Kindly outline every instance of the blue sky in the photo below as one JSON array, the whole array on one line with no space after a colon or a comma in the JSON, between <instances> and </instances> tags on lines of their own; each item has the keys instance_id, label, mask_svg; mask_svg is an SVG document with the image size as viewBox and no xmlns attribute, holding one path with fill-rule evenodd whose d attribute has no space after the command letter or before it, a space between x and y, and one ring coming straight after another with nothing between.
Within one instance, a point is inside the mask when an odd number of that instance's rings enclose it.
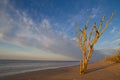
<instances>
[{"instance_id":1,"label":"blue sky","mask_svg":"<svg viewBox=\"0 0 120 80\"><path fill-rule=\"evenodd\" d=\"M71 40L75 39L75 35L72 33L75 32L75 23L78 23L79 27L79 28L83 28L89 16L91 18L88 30L89 33L90 28L93 24L95 21L98 25L101 18L104 14L107 14L106 20L110 18L112 12L116 10L116 11L115 15L112 21L110 22L109 27L101 37L95 46L95 50L103 50L116 49L120 47L120 21L119 23L120 15L120 4L119 6L120 2L119 0L0 0L0 59L13 59L42 60L78 60L83 57L81 56L79 47L73 44ZM106 50L103 54L108 54ZM103 28L105 25L104 23Z\"/></svg>"}]
</instances>

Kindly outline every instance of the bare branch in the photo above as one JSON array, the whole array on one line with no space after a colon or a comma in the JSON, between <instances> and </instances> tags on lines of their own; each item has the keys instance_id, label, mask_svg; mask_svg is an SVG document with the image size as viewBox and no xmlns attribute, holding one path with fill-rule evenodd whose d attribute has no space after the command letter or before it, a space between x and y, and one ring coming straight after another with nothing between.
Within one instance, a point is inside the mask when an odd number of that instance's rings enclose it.
<instances>
[{"instance_id":1,"label":"bare branch","mask_svg":"<svg viewBox=\"0 0 120 80\"><path fill-rule=\"evenodd\" d=\"M81 32L83 31L79 29L81 28L79 28L77 22L75 27L79 34L83 33Z\"/></svg>"},{"instance_id":2,"label":"bare branch","mask_svg":"<svg viewBox=\"0 0 120 80\"><path fill-rule=\"evenodd\" d=\"M96 43L100 36L100 33L97 27L96 26L96 22L93 26L93 28L95 31L95 35L91 43L91 45L94 45Z\"/></svg>"},{"instance_id":3,"label":"bare branch","mask_svg":"<svg viewBox=\"0 0 120 80\"><path fill-rule=\"evenodd\" d=\"M103 15L103 16L98 27L97 26L95 22L94 24L90 30L89 36L87 38L87 31L86 33L88 26L88 22L89 24L90 19L87 20L86 24L83 29L84 30L79 29L78 24L76 24L77 34L76 33L77 37L78 40L74 41L75 44L78 44L82 52L83 60L81 60L80 65L80 71L81 75L83 72L84 74L87 68L87 65L89 60L92 55L94 49L94 45L98 40L103 33L108 27L109 22L111 21L114 15L114 13L112 13L112 15L109 20L106 21L106 25L104 29L101 31L103 23L105 19L105 16L107 15Z\"/></svg>"},{"instance_id":4,"label":"bare branch","mask_svg":"<svg viewBox=\"0 0 120 80\"><path fill-rule=\"evenodd\" d=\"M93 26L90 31L88 39L87 49L90 45L91 41L90 41L93 33L94 27L95 26Z\"/></svg>"},{"instance_id":5,"label":"bare branch","mask_svg":"<svg viewBox=\"0 0 120 80\"><path fill-rule=\"evenodd\" d=\"M84 29L86 30L88 27L88 25L90 21L90 17L89 17L85 25Z\"/></svg>"},{"instance_id":6,"label":"bare branch","mask_svg":"<svg viewBox=\"0 0 120 80\"><path fill-rule=\"evenodd\" d=\"M101 20L98 28L100 32L101 29L106 16L106 14L104 14Z\"/></svg>"},{"instance_id":7,"label":"bare branch","mask_svg":"<svg viewBox=\"0 0 120 80\"><path fill-rule=\"evenodd\" d=\"M101 36L104 32L108 27L109 22L113 19L114 13L115 12L113 12L109 20L106 21L106 26L105 27L100 34Z\"/></svg>"},{"instance_id":8,"label":"bare branch","mask_svg":"<svg viewBox=\"0 0 120 80\"><path fill-rule=\"evenodd\" d=\"M94 23L93 27L95 31L99 34L99 32L100 32L96 26L96 23Z\"/></svg>"},{"instance_id":9,"label":"bare branch","mask_svg":"<svg viewBox=\"0 0 120 80\"><path fill-rule=\"evenodd\" d=\"M78 40L78 43L81 48L83 48L82 41L82 37L78 36L77 36Z\"/></svg>"},{"instance_id":10,"label":"bare branch","mask_svg":"<svg viewBox=\"0 0 120 80\"><path fill-rule=\"evenodd\" d=\"M92 55L93 49L93 45L90 45L90 49L88 53L87 57L88 61Z\"/></svg>"}]
</instances>

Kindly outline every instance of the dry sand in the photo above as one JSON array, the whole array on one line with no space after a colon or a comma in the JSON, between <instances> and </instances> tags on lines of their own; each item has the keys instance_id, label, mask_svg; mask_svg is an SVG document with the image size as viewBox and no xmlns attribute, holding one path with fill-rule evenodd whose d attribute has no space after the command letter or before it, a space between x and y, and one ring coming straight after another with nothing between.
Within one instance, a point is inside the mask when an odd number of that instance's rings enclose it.
<instances>
[{"instance_id":1,"label":"dry sand","mask_svg":"<svg viewBox=\"0 0 120 80\"><path fill-rule=\"evenodd\" d=\"M51 69L36 71L23 73L10 76L5 76L7 77L0 78L0 80L120 80L120 63L108 63L101 61L97 61L99 62L95 62L88 65L88 69L85 75L80 76L79 71L79 66L74 66L59 68L55 69Z\"/></svg>"}]
</instances>

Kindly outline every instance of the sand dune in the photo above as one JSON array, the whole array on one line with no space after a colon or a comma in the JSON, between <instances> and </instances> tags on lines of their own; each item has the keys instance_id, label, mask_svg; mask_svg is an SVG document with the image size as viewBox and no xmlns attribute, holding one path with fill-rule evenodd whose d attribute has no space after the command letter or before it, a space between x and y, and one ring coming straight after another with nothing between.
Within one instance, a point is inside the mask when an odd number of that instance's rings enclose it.
<instances>
[{"instance_id":1,"label":"sand dune","mask_svg":"<svg viewBox=\"0 0 120 80\"><path fill-rule=\"evenodd\" d=\"M38 71L28 72L14 75L10 76L7 76L0 79L1 80L120 80L120 63L110 63L102 61L97 61L99 62L90 63L88 67L88 69L85 75L80 76L79 73L79 66L74 66L59 68L55 69L51 69Z\"/></svg>"}]
</instances>

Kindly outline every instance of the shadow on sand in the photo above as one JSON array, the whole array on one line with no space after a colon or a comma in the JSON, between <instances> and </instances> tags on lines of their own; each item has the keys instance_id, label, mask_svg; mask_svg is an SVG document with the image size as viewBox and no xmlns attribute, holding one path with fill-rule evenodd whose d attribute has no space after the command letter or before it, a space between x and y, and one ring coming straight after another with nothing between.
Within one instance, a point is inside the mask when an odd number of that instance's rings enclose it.
<instances>
[{"instance_id":1,"label":"shadow on sand","mask_svg":"<svg viewBox=\"0 0 120 80\"><path fill-rule=\"evenodd\" d=\"M86 72L86 74L96 71L106 68L110 66L112 66L116 64L117 63L113 63L103 66L98 67L90 69L89 68Z\"/></svg>"}]
</instances>

